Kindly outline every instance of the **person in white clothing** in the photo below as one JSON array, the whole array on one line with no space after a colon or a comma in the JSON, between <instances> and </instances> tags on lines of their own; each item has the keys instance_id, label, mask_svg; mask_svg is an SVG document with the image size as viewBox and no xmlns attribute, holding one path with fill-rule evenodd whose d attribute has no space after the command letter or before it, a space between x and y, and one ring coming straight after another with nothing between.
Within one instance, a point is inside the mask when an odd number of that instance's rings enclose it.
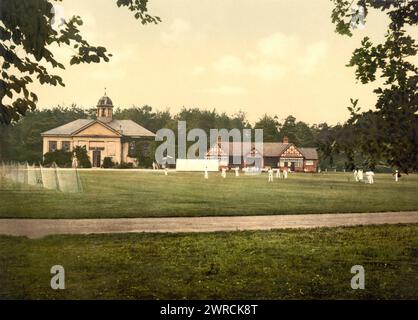
<instances>
[{"instance_id":1,"label":"person in white clothing","mask_svg":"<svg viewBox=\"0 0 418 320\"><path fill-rule=\"evenodd\" d=\"M359 180L358 176L358 172L355 168L353 172L353 173L355 181L358 182Z\"/></svg>"},{"instance_id":2,"label":"person in white clothing","mask_svg":"<svg viewBox=\"0 0 418 320\"><path fill-rule=\"evenodd\" d=\"M374 183L374 172L370 170L366 172L367 183L372 184Z\"/></svg>"},{"instance_id":3,"label":"person in white clothing","mask_svg":"<svg viewBox=\"0 0 418 320\"><path fill-rule=\"evenodd\" d=\"M226 178L226 168L222 168L221 172L221 176L224 178Z\"/></svg>"},{"instance_id":4,"label":"person in white clothing","mask_svg":"<svg viewBox=\"0 0 418 320\"><path fill-rule=\"evenodd\" d=\"M358 179L359 181L363 181L364 178L363 173L363 169L359 169L361 170L358 170Z\"/></svg>"},{"instance_id":5,"label":"person in white clothing","mask_svg":"<svg viewBox=\"0 0 418 320\"><path fill-rule=\"evenodd\" d=\"M208 169L206 165L204 173L204 178L207 179L208 179Z\"/></svg>"},{"instance_id":6,"label":"person in white clothing","mask_svg":"<svg viewBox=\"0 0 418 320\"><path fill-rule=\"evenodd\" d=\"M78 168L78 161L76 156L74 156L72 160L72 168Z\"/></svg>"},{"instance_id":7,"label":"person in white clothing","mask_svg":"<svg viewBox=\"0 0 418 320\"><path fill-rule=\"evenodd\" d=\"M288 173L288 171L286 167L283 171L283 178L286 179L287 179Z\"/></svg>"},{"instance_id":8,"label":"person in white clothing","mask_svg":"<svg viewBox=\"0 0 418 320\"><path fill-rule=\"evenodd\" d=\"M268 171L268 182L273 182L273 170L270 168Z\"/></svg>"},{"instance_id":9,"label":"person in white clothing","mask_svg":"<svg viewBox=\"0 0 418 320\"><path fill-rule=\"evenodd\" d=\"M169 168L165 167L164 172L167 177L168 174L168 169Z\"/></svg>"},{"instance_id":10,"label":"person in white clothing","mask_svg":"<svg viewBox=\"0 0 418 320\"><path fill-rule=\"evenodd\" d=\"M238 177L239 177L239 167L235 167L234 171L235 169L235 176Z\"/></svg>"},{"instance_id":11,"label":"person in white clothing","mask_svg":"<svg viewBox=\"0 0 418 320\"><path fill-rule=\"evenodd\" d=\"M398 170L396 170L394 175L395 177L395 181L398 182L399 180L400 175Z\"/></svg>"},{"instance_id":12,"label":"person in white clothing","mask_svg":"<svg viewBox=\"0 0 418 320\"><path fill-rule=\"evenodd\" d=\"M281 178L280 169L281 168L277 168L276 173L276 178L280 179Z\"/></svg>"}]
</instances>

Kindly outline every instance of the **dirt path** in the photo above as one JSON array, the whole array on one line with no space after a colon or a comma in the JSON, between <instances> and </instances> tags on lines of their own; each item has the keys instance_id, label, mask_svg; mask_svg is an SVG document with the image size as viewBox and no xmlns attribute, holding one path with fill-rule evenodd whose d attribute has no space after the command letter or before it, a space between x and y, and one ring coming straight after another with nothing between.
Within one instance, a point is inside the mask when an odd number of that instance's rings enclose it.
<instances>
[{"instance_id":1,"label":"dirt path","mask_svg":"<svg viewBox=\"0 0 418 320\"><path fill-rule=\"evenodd\" d=\"M249 230L267 230L274 229L331 227L360 225L410 223L418 223L418 211L412 212L361 213L331 214L272 215L266 216L241 216L219 217L183 217L161 218L132 218L110 219L0 219L0 235L26 236L32 238L38 238L49 235L58 234L76 234L109 233L148 232L203 232Z\"/></svg>"}]
</instances>

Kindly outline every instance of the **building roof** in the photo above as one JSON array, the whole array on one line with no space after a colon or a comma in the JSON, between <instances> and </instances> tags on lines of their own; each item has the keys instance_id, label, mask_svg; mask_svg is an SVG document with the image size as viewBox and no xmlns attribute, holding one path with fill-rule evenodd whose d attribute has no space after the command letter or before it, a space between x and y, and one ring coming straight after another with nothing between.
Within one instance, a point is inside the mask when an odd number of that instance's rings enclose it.
<instances>
[{"instance_id":1,"label":"building roof","mask_svg":"<svg viewBox=\"0 0 418 320\"><path fill-rule=\"evenodd\" d=\"M278 157L289 147L293 145L292 143L268 142L263 142L263 157ZM255 143L251 142L229 142L229 148L228 152L229 156L236 156L248 154L254 147L257 150ZM305 159L313 160L317 160L318 158L317 150L314 148L300 148L296 147L297 150L299 150ZM218 153L217 149L211 148L207 153Z\"/></svg>"},{"instance_id":2,"label":"building roof","mask_svg":"<svg viewBox=\"0 0 418 320\"><path fill-rule=\"evenodd\" d=\"M40 134L43 135L59 135L70 136L79 131L83 129L88 127L94 123L100 123L113 129L119 132L124 136L133 137L133 138L140 137L151 137L155 136L155 134L131 120L113 120L107 123L103 123L97 120L89 119L79 119L47 131Z\"/></svg>"},{"instance_id":3,"label":"building roof","mask_svg":"<svg viewBox=\"0 0 418 320\"><path fill-rule=\"evenodd\" d=\"M104 96L100 98L97 104L97 106L102 106L113 107L113 103L111 99L105 94Z\"/></svg>"},{"instance_id":4,"label":"building roof","mask_svg":"<svg viewBox=\"0 0 418 320\"><path fill-rule=\"evenodd\" d=\"M41 135L71 135L72 133L77 131L84 127L89 126L87 125L91 124L96 121L92 119L78 119L61 126L52 129L41 133Z\"/></svg>"},{"instance_id":5,"label":"building roof","mask_svg":"<svg viewBox=\"0 0 418 320\"><path fill-rule=\"evenodd\" d=\"M154 133L143 127L131 120L113 120L109 122L105 124L107 125L114 129L118 131L121 131L122 135L132 137L154 137L155 135Z\"/></svg>"},{"instance_id":6,"label":"building roof","mask_svg":"<svg viewBox=\"0 0 418 320\"><path fill-rule=\"evenodd\" d=\"M269 142L264 142L263 145L263 155L267 157L272 157L277 156L283 153L291 144L287 143Z\"/></svg>"},{"instance_id":7,"label":"building roof","mask_svg":"<svg viewBox=\"0 0 418 320\"><path fill-rule=\"evenodd\" d=\"M318 156L317 149L315 148L298 148L302 154L305 158L305 159L314 160L318 160Z\"/></svg>"}]
</instances>

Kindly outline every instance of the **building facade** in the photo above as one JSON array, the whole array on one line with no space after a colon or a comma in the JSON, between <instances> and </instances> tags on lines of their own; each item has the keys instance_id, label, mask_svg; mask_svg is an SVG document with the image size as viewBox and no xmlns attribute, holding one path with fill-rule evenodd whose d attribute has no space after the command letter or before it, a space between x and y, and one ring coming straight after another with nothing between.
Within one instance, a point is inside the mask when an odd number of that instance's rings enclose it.
<instances>
[{"instance_id":1,"label":"building facade","mask_svg":"<svg viewBox=\"0 0 418 320\"><path fill-rule=\"evenodd\" d=\"M111 99L106 94L97 102L96 119L79 119L42 133L43 143L43 154L57 150L71 151L78 146L85 147L93 167L100 167L103 163L104 158L110 158L115 164L130 163L134 165L138 165L135 155L135 141L155 137L154 133L148 130L131 120L119 120L113 119L113 104Z\"/></svg>"},{"instance_id":2,"label":"building facade","mask_svg":"<svg viewBox=\"0 0 418 320\"><path fill-rule=\"evenodd\" d=\"M207 151L206 158L211 159L218 159L221 167L235 167L239 161L241 167L255 166L261 168L276 168L287 169L298 172L316 172L318 165L318 154L316 148L300 148L289 142L286 136L282 143L276 142L265 142L259 146L253 143L243 143L237 142L222 143L220 140ZM262 148L262 151L257 149Z\"/></svg>"}]
</instances>

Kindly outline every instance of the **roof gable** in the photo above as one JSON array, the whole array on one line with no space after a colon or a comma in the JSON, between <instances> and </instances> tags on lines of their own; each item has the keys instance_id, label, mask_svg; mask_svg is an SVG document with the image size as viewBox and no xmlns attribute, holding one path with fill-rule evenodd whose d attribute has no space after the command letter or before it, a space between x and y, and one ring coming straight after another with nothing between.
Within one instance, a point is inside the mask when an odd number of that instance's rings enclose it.
<instances>
[{"instance_id":1,"label":"roof gable","mask_svg":"<svg viewBox=\"0 0 418 320\"><path fill-rule=\"evenodd\" d=\"M118 137L122 136L122 134L116 130L104 123L99 121L94 121L74 132L73 133L72 135L77 136L99 136L114 137Z\"/></svg>"},{"instance_id":2,"label":"roof gable","mask_svg":"<svg viewBox=\"0 0 418 320\"><path fill-rule=\"evenodd\" d=\"M288 146L284 149L280 155L280 157L294 157L298 158L299 157L303 157L302 153L301 153L297 147L292 144L288 144Z\"/></svg>"}]
</instances>

